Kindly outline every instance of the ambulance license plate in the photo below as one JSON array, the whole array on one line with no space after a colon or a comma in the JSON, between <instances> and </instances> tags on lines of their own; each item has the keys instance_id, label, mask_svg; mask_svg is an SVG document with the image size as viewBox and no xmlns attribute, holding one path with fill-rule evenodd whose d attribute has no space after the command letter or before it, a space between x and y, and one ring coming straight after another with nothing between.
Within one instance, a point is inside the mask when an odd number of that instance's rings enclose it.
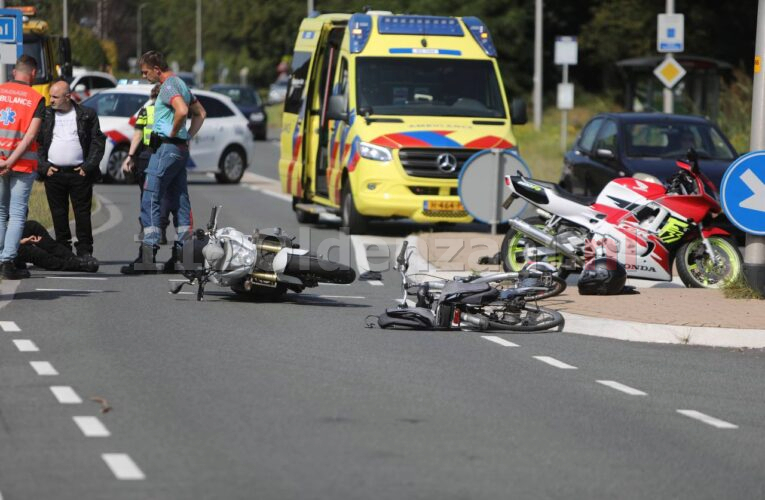
<instances>
[{"instance_id":1,"label":"ambulance license plate","mask_svg":"<svg viewBox=\"0 0 765 500\"><path fill-rule=\"evenodd\" d=\"M423 203L425 211L435 212L456 211L463 211L464 209L463 205L458 201L425 200Z\"/></svg>"}]
</instances>

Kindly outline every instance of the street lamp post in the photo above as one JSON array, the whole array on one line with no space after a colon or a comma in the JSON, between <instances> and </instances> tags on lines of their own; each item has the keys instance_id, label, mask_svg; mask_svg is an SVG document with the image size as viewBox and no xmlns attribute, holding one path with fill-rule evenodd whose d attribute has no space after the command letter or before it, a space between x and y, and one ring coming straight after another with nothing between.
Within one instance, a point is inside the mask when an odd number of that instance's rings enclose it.
<instances>
[{"instance_id":1,"label":"street lamp post","mask_svg":"<svg viewBox=\"0 0 765 500\"><path fill-rule=\"evenodd\" d=\"M142 9L150 4L148 3L141 3L138 8L137 15L137 32L136 61L137 65L142 53Z\"/></svg>"}]
</instances>

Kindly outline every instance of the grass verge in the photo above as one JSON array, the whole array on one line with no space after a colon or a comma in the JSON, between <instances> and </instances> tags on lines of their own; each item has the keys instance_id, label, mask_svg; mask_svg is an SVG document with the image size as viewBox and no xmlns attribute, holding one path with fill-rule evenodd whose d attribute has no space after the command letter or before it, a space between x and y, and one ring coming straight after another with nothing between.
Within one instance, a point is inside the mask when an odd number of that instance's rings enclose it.
<instances>
[{"instance_id":1,"label":"grass verge","mask_svg":"<svg viewBox=\"0 0 765 500\"><path fill-rule=\"evenodd\" d=\"M746 279L742 272L737 279L728 282L723 285L722 290L725 297L731 299L764 299L763 295L756 290L750 287L746 280Z\"/></svg>"}]
</instances>

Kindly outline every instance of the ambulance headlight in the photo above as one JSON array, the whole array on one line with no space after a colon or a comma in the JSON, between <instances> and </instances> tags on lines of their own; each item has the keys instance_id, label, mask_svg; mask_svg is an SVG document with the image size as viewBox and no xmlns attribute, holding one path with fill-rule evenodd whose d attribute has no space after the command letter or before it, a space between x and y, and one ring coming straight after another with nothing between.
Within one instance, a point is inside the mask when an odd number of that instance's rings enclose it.
<instances>
[{"instance_id":1,"label":"ambulance headlight","mask_svg":"<svg viewBox=\"0 0 765 500\"><path fill-rule=\"evenodd\" d=\"M359 153L362 158L377 161L386 162L392 160L391 150L387 148L364 142L361 142L359 146Z\"/></svg>"}]
</instances>

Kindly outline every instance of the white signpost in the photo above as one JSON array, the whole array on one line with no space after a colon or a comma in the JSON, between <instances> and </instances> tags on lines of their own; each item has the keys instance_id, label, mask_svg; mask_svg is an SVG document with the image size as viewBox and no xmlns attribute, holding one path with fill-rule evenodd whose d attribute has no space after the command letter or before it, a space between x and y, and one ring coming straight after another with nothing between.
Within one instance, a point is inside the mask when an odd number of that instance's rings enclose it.
<instances>
[{"instance_id":1,"label":"white signpost","mask_svg":"<svg viewBox=\"0 0 765 500\"><path fill-rule=\"evenodd\" d=\"M566 36L558 36L555 42L554 59L555 65L563 65L563 82L558 85L557 102L557 106L561 111L561 150L565 152L567 144L567 114L568 110L573 109L574 101L574 86L568 82L568 66L578 64L578 47L576 37Z\"/></svg>"},{"instance_id":2,"label":"white signpost","mask_svg":"<svg viewBox=\"0 0 765 500\"><path fill-rule=\"evenodd\" d=\"M687 72L674 60L673 53L679 53L684 51L684 15L674 13L674 0L666 0L666 13L657 15L657 52L666 54L664 61L653 72L665 86L663 93L663 112L668 113L674 113L674 106L672 89Z\"/></svg>"}]
</instances>

